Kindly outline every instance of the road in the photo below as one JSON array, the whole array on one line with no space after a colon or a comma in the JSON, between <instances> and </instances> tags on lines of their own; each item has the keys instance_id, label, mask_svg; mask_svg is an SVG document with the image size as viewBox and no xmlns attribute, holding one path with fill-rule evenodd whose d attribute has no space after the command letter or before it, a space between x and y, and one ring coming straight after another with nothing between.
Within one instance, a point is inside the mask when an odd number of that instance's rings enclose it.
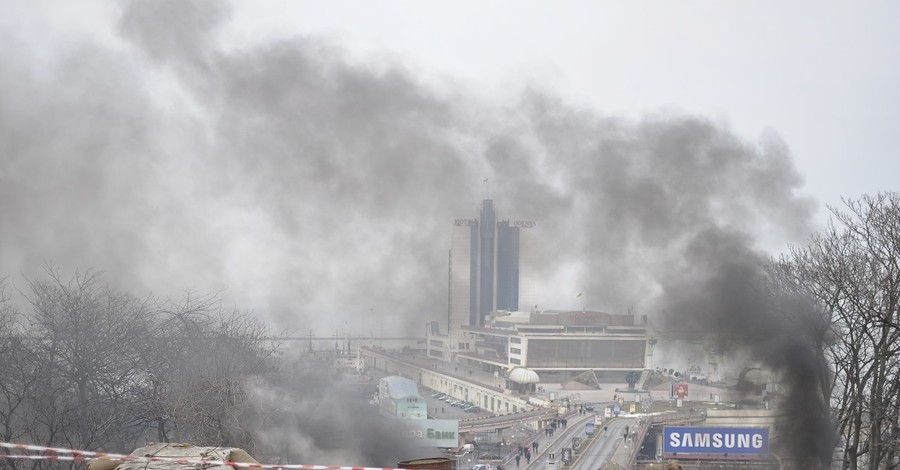
<instances>
[{"instance_id":1,"label":"road","mask_svg":"<svg viewBox=\"0 0 900 470\"><path fill-rule=\"evenodd\" d=\"M542 444L538 455L534 457L528 466L523 460L520 468L536 470L541 470L554 467L548 465L548 457L550 453L555 453L558 462L562 447L570 447L572 438L577 436L582 438L585 436L584 423L595 420L593 414L578 415L568 418L568 426L563 429L557 429L552 438L541 438ZM515 467L509 466L510 470Z\"/></svg>"},{"instance_id":2,"label":"road","mask_svg":"<svg viewBox=\"0 0 900 470\"><path fill-rule=\"evenodd\" d=\"M619 417L597 428L594 438L586 443L588 447L583 449L570 468L574 470L587 470L599 469L611 461L621 464L627 457L630 447L635 444L630 441L624 442L625 429L626 425L631 432L636 424L636 420L628 417Z\"/></svg>"}]
</instances>

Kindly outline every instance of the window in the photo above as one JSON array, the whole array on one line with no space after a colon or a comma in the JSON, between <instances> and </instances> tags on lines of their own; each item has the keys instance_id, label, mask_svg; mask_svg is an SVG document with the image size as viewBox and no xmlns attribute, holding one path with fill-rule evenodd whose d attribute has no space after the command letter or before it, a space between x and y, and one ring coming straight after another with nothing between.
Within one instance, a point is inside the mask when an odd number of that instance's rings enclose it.
<instances>
[{"instance_id":1,"label":"window","mask_svg":"<svg viewBox=\"0 0 900 470\"><path fill-rule=\"evenodd\" d=\"M622 368L643 366L645 342L628 340L569 340L547 339L532 339L529 343L528 364L532 366L545 367L617 367Z\"/></svg>"},{"instance_id":2,"label":"window","mask_svg":"<svg viewBox=\"0 0 900 470\"><path fill-rule=\"evenodd\" d=\"M510 353L515 354L521 354L521 349L519 348L510 348Z\"/></svg>"},{"instance_id":3,"label":"window","mask_svg":"<svg viewBox=\"0 0 900 470\"><path fill-rule=\"evenodd\" d=\"M510 337L510 342L514 344L521 344L521 338L517 337Z\"/></svg>"}]
</instances>

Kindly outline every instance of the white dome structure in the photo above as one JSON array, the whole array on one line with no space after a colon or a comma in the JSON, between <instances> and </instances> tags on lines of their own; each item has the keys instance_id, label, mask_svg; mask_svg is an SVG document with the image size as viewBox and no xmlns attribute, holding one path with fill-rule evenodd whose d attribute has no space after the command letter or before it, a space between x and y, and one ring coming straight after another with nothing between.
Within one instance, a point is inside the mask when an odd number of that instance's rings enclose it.
<instances>
[{"instance_id":1,"label":"white dome structure","mask_svg":"<svg viewBox=\"0 0 900 470\"><path fill-rule=\"evenodd\" d=\"M520 384L532 384L537 383L541 380L538 375L535 371L526 368L518 367L509 372L508 377L510 381Z\"/></svg>"}]
</instances>

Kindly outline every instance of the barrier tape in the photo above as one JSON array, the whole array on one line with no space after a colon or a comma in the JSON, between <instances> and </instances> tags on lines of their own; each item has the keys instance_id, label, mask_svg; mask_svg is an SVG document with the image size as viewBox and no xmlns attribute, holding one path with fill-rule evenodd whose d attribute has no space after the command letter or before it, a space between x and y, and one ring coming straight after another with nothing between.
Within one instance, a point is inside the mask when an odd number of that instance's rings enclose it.
<instances>
[{"instance_id":1,"label":"barrier tape","mask_svg":"<svg viewBox=\"0 0 900 470\"><path fill-rule=\"evenodd\" d=\"M127 462L166 462L187 465L199 465L228 466L240 468L289 469L326 470L402 470L391 467L326 466L320 465L294 464L267 464L243 462L236 462L198 458L146 456L133 456L121 454L39 446L34 445L0 442L0 448L38 452L48 452L72 455L50 455L10 454L0 453L0 458L9 459L38 460L83 461L95 460L99 458L105 458Z\"/></svg>"},{"instance_id":2,"label":"barrier tape","mask_svg":"<svg viewBox=\"0 0 900 470\"><path fill-rule=\"evenodd\" d=\"M27 460L50 460L73 461L87 461L94 460L97 459L92 457L72 456L59 456L37 455L8 454L7 454L0 454L0 458Z\"/></svg>"}]
</instances>

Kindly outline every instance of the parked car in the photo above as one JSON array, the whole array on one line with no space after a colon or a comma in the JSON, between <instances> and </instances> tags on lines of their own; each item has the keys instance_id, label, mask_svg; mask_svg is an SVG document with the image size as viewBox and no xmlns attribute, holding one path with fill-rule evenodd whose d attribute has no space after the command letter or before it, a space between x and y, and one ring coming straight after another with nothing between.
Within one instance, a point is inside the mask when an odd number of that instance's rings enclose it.
<instances>
[{"instance_id":1,"label":"parked car","mask_svg":"<svg viewBox=\"0 0 900 470\"><path fill-rule=\"evenodd\" d=\"M489 464L476 464L470 469L473 470L494 470L493 466Z\"/></svg>"}]
</instances>

